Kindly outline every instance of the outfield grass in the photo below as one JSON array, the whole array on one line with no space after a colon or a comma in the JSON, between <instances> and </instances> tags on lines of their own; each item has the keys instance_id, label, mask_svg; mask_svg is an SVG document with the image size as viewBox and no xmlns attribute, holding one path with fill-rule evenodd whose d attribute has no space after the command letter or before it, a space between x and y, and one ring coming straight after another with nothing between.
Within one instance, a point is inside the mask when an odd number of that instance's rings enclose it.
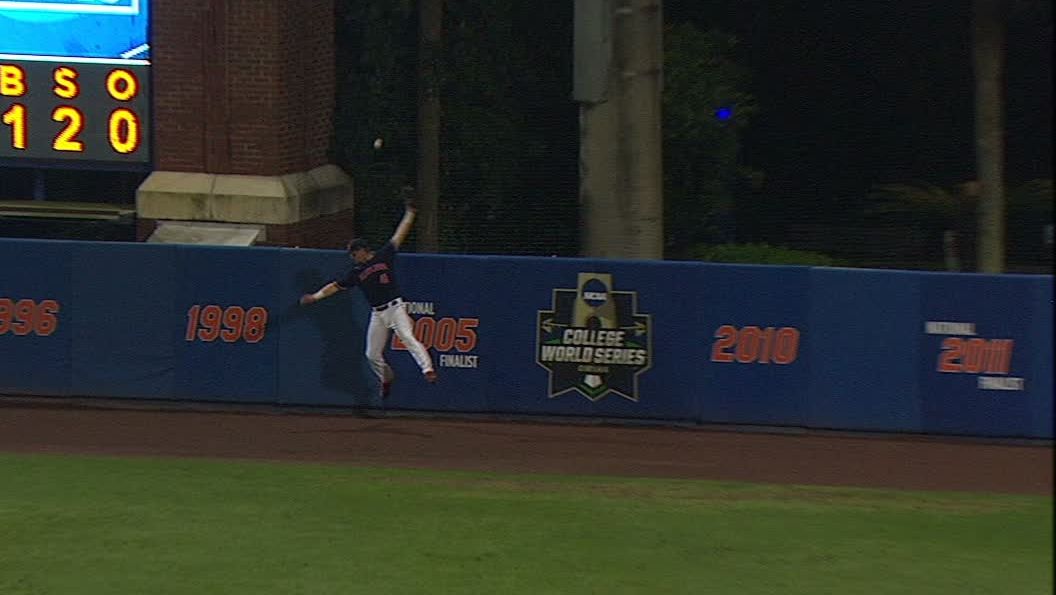
<instances>
[{"instance_id":1,"label":"outfield grass","mask_svg":"<svg viewBox=\"0 0 1056 595\"><path fill-rule=\"evenodd\" d=\"M544 594L549 593L840 594L1029 594L1053 592L1053 498L751 485L697 481L645 480L401 471L315 465L0 455L0 595L333 594L447 593Z\"/></svg>"}]
</instances>

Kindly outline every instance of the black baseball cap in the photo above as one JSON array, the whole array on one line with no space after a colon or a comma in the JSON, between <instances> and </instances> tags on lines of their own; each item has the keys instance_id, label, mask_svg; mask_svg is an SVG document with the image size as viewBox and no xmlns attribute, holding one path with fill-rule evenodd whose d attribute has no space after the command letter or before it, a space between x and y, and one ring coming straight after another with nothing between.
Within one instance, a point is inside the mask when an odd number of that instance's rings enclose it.
<instances>
[{"instance_id":1,"label":"black baseball cap","mask_svg":"<svg viewBox=\"0 0 1056 595\"><path fill-rule=\"evenodd\" d=\"M349 241L347 245L347 252L352 253L359 250L369 250L369 246L368 242L364 239L360 238L356 238Z\"/></svg>"}]
</instances>

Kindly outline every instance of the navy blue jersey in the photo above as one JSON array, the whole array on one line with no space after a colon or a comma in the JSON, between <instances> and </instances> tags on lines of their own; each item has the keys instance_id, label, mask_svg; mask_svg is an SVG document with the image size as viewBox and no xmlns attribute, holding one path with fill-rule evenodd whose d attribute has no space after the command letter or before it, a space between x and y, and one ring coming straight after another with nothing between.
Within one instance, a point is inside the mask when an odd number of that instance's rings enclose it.
<instances>
[{"instance_id":1,"label":"navy blue jersey","mask_svg":"<svg viewBox=\"0 0 1056 595\"><path fill-rule=\"evenodd\" d=\"M368 302L372 307L387 303L401 296L395 278L394 261L397 249L390 241L377 250L369 261L352 266L344 277L334 282L343 289L351 289L358 286L363 292Z\"/></svg>"}]
</instances>

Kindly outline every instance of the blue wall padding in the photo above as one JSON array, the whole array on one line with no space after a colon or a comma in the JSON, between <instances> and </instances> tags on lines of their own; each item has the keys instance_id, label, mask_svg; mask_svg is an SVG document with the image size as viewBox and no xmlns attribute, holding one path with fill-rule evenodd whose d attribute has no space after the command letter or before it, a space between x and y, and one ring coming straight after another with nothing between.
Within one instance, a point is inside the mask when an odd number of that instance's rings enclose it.
<instances>
[{"instance_id":1,"label":"blue wall padding","mask_svg":"<svg viewBox=\"0 0 1056 595\"><path fill-rule=\"evenodd\" d=\"M652 261L400 254L395 262L403 296L440 376L438 384L427 384L409 353L390 340L385 354L397 376L390 396L383 401L363 353L370 314L362 293L353 289L307 307L296 300L341 275L350 262L342 251L19 240L1 240L0 249L0 391L9 394L108 397L472 413L522 414L1005 437L1053 438L1053 292L1051 276L961 274ZM9 306L31 303L35 309L49 299L59 305L52 333L35 319L25 322ZM644 354L639 365L601 360L552 363L553 354L618 353Z\"/></svg>"},{"instance_id":2,"label":"blue wall padding","mask_svg":"<svg viewBox=\"0 0 1056 595\"><path fill-rule=\"evenodd\" d=\"M173 246L93 243L71 243L73 270L73 299L69 323L73 331L72 351L74 391L80 395L171 399L177 396L176 383L181 362L178 357L182 335L175 297L181 284L188 282L178 264L179 248Z\"/></svg>"},{"instance_id":3,"label":"blue wall padding","mask_svg":"<svg viewBox=\"0 0 1056 595\"><path fill-rule=\"evenodd\" d=\"M917 365L919 354L921 277L899 272L814 268L810 274L809 356L810 364L806 424L815 427L866 430L882 430L897 428L915 432L921 430L920 396L917 381Z\"/></svg>"},{"instance_id":4,"label":"blue wall padding","mask_svg":"<svg viewBox=\"0 0 1056 595\"><path fill-rule=\"evenodd\" d=\"M0 391L7 393L65 395L71 393L71 355L72 329L65 321L76 315L77 305L72 301L71 274L71 244L56 242L41 242L20 240L4 240L0 245L0 298L15 304L23 300L32 300L36 305L51 299L61 306L57 313L58 323L52 334L45 336L34 334L16 335L13 326L18 323L13 312L8 312L6 319L0 319L0 328L9 327L0 336Z\"/></svg>"},{"instance_id":5,"label":"blue wall padding","mask_svg":"<svg viewBox=\"0 0 1056 595\"><path fill-rule=\"evenodd\" d=\"M363 355L364 336L368 319L366 304L360 291L341 292L322 302L306 307L298 306L297 300L301 294L313 292L335 278L350 261L340 252L313 250L280 250L277 259L280 265L278 277L280 302L273 316L281 334L276 367L278 374L276 402L290 405L323 405L353 407L375 406L380 404Z\"/></svg>"}]
</instances>

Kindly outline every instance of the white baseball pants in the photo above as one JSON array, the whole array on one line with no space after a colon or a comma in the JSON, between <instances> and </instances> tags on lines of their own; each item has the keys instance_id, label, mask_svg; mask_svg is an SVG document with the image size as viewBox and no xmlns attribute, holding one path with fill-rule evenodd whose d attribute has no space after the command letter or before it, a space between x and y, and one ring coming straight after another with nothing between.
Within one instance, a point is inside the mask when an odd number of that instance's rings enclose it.
<instances>
[{"instance_id":1,"label":"white baseball pants","mask_svg":"<svg viewBox=\"0 0 1056 595\"><path fill-rule=\"evenodd\" d=\"M373 371L381 383L391 382L394 375L391 368L384 359L384 351L390 337L390 331L394 331L410 352L423 374L434 370L432 361L426 349L414 336L412 319L406 311L406 304L398 298L382 311L372 309L371 316L366 335L366 355Z\"/></svg>"}]
</instances>

